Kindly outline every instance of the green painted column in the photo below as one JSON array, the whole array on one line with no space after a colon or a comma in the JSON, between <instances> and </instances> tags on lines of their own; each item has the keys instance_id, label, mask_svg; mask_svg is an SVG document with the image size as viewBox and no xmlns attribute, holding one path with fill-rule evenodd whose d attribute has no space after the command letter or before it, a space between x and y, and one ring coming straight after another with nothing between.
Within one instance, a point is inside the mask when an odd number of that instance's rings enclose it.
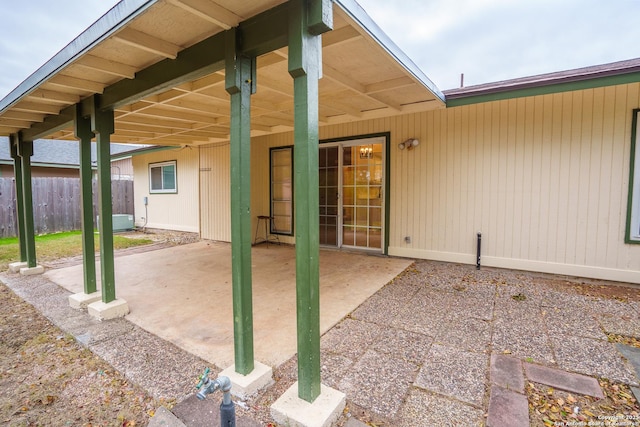
<instances>
[{"instance_id":1,"label":"green painted column","mask_svg":"<svg viewBox=\"0 0 640 427\"><path fill-rule=\"evenodd\" d=\"M80 103L76 107L76 114L74 122L74 129L75 135L79 140L80 185L81 197L82 243L83 259L84 289L84 294L91 294L97 291L95 259L94 223L93 212L92 172L91 158L91 141L94 135L91 131L91 119L82 117Z\"/></svg>"},{"instance_id":2,"label":"green painted column","mask_svg":"<svg viewBox=\"0 0 640 427\"><path fill-rule=\"evenodd\" d=\"M330 14L324 10L330 2L308 2L304 0L293 0L291 4L289 30L289 72L294 79L294 184L296 236L296 287L297 309L298 377L298 397L311 403L319 396L321 388L320 367L319 245L318 110L318 82L321 72L321 37L313 34L324 31L321 22L315 22Z\"/></svg>"},{"instance_id":3,"label":"green painted column","mask_svg":"<svg viewBox=\"0 0 640 427\"><path fill-rule=\"evenodd\" d=\"M31 157L33 154L33 141L22 141L19 136L17 146L17 153L20 158L21 164L22 190L24 230L24 243L26 255L26 260L28 268L33 268L37 266L35 242L35 235L34 216L32 190L31 163Z\"/></svg>"},{"instance_id":4,"label":"green painted column","mask_svg":"<svg viewBox=\"0 0 640 427\"><path fill-rule=\"evenodd\" d=\"M108 304L116 299L115 286L112 209L111 174L110 151L110 137L114 130L114 115L113 110L102 111L98 108L99 102L97 95L93 97L90 116L91 120L91 131L96 135L98 178L98 212L99 217L98 226L99 230L100 250L101 279L102 301Z\"/></svg>"},{"instance_id":5,"label":"green painted column","mask_svg":"<svg viewBox=\"0 0 640 427\"><path fill-rule=\"evenodd\" d=\"M24 205L23 193L21 160L18 154L18 134L12 134L9 139L10 149L10 154L13 161L14 175L16 190L16 215L18 231L20 258L20 262L27 262L27 257L25 235L26 235L25 228Z\"/></svg>"},{"instance_id":6,"label":"green painted column","mask_svg":"<svg viewBox=\"0 0 640 427\"><path fill-rule=\"evenodd\" d=\"M251 176L250 115L250 97L255 84L253 73L254 61L238 53L237 44L237 31L233 29L226 32L226 54L225 85L231 99L230 150L231 174L231 227L233 304L234 322L234 359L236 372L243 375L251 373L254 367L251 250L251 191L250 180Z\"/></svg>"}]
</instances>

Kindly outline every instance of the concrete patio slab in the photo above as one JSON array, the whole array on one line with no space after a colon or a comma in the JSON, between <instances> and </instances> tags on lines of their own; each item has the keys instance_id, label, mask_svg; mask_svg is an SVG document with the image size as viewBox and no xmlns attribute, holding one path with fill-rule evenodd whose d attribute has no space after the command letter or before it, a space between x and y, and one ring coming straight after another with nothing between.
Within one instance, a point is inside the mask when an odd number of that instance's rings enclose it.
<instances>
[{"instance_id":1,"label":"concrete patio slab","mask_svg":"<svg viewBox=\"0 0 640 427\"><path fill-rule=\"evenodd\" d=\"M127 301L130 311L126 318L146 330L221 368L233 365L233 324L231 274L231 244L208 241L201 242L119 257L115 258L116 296ZM295 248L287 245L257 245L252 248L254 340L255 359L270 366L278 366L296 353ZM320 250L321 333L324 333L407 267L411 260L329 250ZM83 291L82 264L70 267L48 270L44 276L74 293Z\"/></svg>"}]
</instances>

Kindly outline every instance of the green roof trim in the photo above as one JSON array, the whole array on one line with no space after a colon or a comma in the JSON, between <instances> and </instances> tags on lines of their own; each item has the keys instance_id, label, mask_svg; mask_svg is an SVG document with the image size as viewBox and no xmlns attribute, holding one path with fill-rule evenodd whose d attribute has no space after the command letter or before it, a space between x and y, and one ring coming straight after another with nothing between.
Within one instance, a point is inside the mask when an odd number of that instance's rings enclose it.
<instances>
[{"instance_id":1,"label":"green roof trim","mask_svg":"<svg viewBox=\"0 0 640 427\"><path fill-rule=\"evenodd\" d=\"M139 155L162 151L167 150L181 148L180 146L151 146L149 147L145 147L138 149L119 153L115 153L111 155L111 160L118 160Z\"/></svg>"},{"instance_id":2,"label":"green roof trim","mask_svg":"<svg viewBox=\"0 0 640 427\"><path fill-rule=\"evenodd\" d=\"M456 97L451 99L447 99L446 104L447 108L462 106L487 102L534 96L589 89L640 82L640 72L625 74L604 76L577 81L544 84L543 82L538 86L532 87L507 89L509 88L503 88L483 93L464 95L456 95Z\"/></svg>"}]
</instances>

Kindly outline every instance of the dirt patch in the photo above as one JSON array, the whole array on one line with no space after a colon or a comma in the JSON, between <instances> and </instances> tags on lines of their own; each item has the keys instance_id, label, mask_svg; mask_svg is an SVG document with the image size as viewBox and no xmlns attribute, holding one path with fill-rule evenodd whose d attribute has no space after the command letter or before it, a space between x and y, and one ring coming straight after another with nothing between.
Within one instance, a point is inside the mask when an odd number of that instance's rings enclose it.
<instances>
[{"instance_id":1,"label":"dirt patch","mask_svg":"<svg viewBox=\"0 0 640 427\"><path fill-rule=\"evenodd\" d=\"M544 385L533 383L527 383L526 392L529 403L530 425L537 426L606 425L613 426L636 425L640 419L640 406L627 385L601 379L599 383L605 396L602 400L589 396L574 394L552 388Z\"/></svg>"},{"instance_id":2,"label":"dirt patch","mask_svg":"<svg viewBox=\"0 0 640 427\"><path fill-rule=\"evenodd\" d=\"M103 360L78 344L73 337L62 332L31 306L18 297L4 285L0 283L0 424L10 426L144 426L155 409L165 403L152 399L144 390L130 382Z\"/></svg>"}]
</instances>

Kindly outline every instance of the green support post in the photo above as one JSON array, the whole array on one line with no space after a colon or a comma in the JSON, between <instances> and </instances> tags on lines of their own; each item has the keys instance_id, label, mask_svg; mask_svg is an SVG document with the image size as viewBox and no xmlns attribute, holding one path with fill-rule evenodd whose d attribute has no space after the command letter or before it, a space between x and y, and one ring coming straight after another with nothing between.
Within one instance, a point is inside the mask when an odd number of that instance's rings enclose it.
<instances>
[{"instance_id":1,"label":"green support post","mask_svg":"<svg viewBox=\"0 0 640 427\"><path fill-rule=\"evenodd\" d=\"M16 215L18 231L20 258L20 262L27 262L26 239L23 192L22 177L22 167L20 158L18 155L18 134L12 134L9 141L11 157L13 159L14 175L16 190Z\"/></svg>"},{"instance_id":2,"label":"green support post","mask_svg":"<svg viewBox=\"0 0 640 427\"><path fill-rule=\"evenodd\" d=\"M24 231L24 240L26 256L26 260L28 268L33 268L37 266L35 242L35 233L32 188L31 165L31 157L33 154L33 141L22 141L19 136L17 143L17 153L20 158L21 164L22 190L23 209Z\"/></svg>"},{"instance_id":3,"label":"green support post","mask_svg":"<svg viewBox=\"0 0 640 427\"><path fill-rule=\"evenodd\" d=\"M231 178L231 227L233 304L234 322L234 359L236 372L243 375L251 373L254 368L251 249L251 211L250 206L251 198L250 175L251 167L250 158L251 152L250 141L250 98L255 85L253 70L255 61L240 54L237 47L237 30L227 30L225 41L226 53L225 85L231 99L230 145Z\"/></svg>"},{"instance_id":4,"label":"green support post","mask_svg":"<svg viewBox=\"0 0 640 427\"><path fill-rule=\"evenodd\" d=\"M289 73L294 79L294 183L296 207L295 211L296 233L296 282L297 316L298 372L298 397L308 402L312 402L320 395L321 387L320 364L319 238L318 117L318 83L321 73L321 37L316 35L330 27L330 22L322 29L322 16L332 15L326 10L327 2L317 1L310 3L305 0L293 0L291 4L289 28Z\"/></svg>"},{"instance_id":5,"label":"green support post","mask_svg":"<svg viewBox=\"0 0 640 427\"><path fill-rule=\"evenodd\" d=\"M83 263L84 285L84 294L90 294L95 293L97 289L96 278L95 253L92 180L91 151L91 141L94 135L91 131L91 120L82 116L80 104L76 105L76 114L74 122L75 135L79 140L80 181L81 201L82 239Z\"/></svg>"},{"instance_id":6,"label":"green support post","mask_svg":"<svg viewBox=\"0 0 640 427\"><path fill-rule=\"evenodd\" d=\"M113 110L102 111L98 108L99 102L98 96L94 95L91 107L91 131L96 135L98 176L99 233L100 247L101 278L102 300L105 304L116 300L115 285L112 210L110 147L110 137L114 130L114 115Z\"/></svg>"}]
</instances>

